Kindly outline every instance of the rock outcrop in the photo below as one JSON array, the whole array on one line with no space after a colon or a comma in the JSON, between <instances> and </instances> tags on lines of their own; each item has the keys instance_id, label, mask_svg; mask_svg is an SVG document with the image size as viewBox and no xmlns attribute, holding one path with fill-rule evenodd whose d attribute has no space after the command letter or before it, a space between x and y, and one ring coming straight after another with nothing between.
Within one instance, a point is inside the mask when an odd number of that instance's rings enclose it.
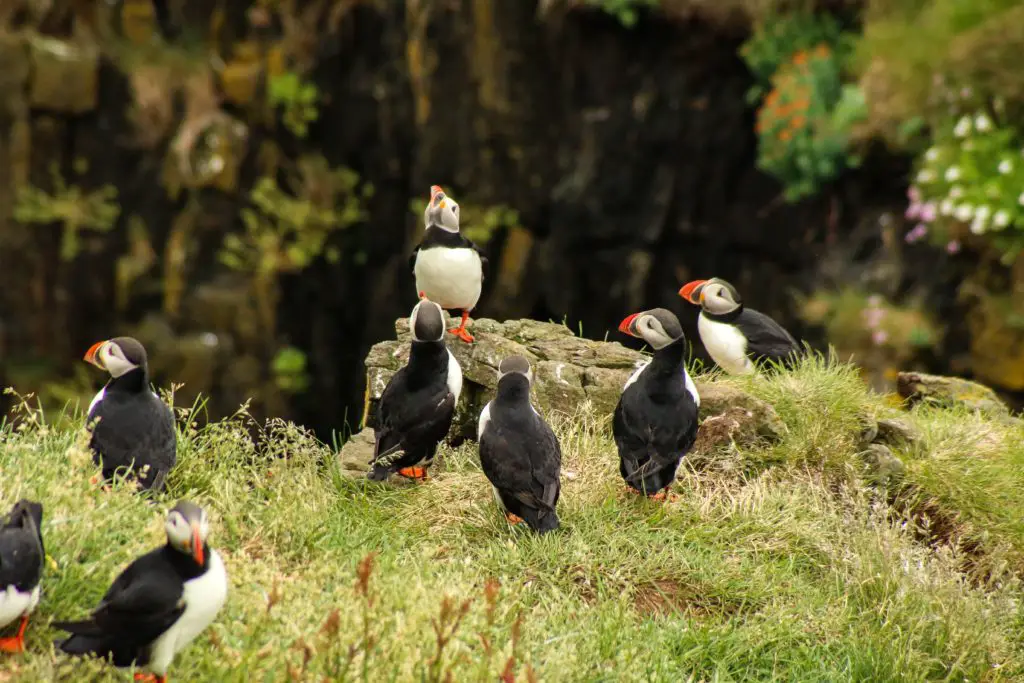
<instances>
[{"instance_id":1,"label":"rock outcrop","mask_svg":"<svg viewBox=\"0 0 1024 683\"><path fill-rule=\"evenodd\" d=\"M976 382L960 378L913 372L900 372L897 379L897 389L900 396L912 403L923 402L945 407L960 406L993 416L1001 417L1010 415L1009 408L992 389Z\"/></svg>"},{"instance_id":2,"label":"rock outcrop","mask_svg":"<svg viewBox=\"0 0 1024 683\"><path fill-rule=\"evenodd\" d=\"M535 404L544 414L560 413L572 416L587 403L598 415L611 415L627 378L649 358L616 342L600 342L577 337L564 325L527 320L515 320L502 323L488 319L472 321L470 328L477 341L471 345L449 339L448 346L463 368L464 384L449 439L456 443L466 438L475 439L478 416L484 405L493 397L497 382L497 367L503 357L514 354L524 355L533 362L535 379L532 391ZM694 451L704 455L729 444L750 445L761 440L777 440L786 429L772 407L763 401L735 387L696 379L701 399L702 428ZM363 470L372 452L373 442L372 433L377 403L390 378L408 359L410 335L407 319L399 319L395 326L397 339L377 343L366 358L367 390L364 423L368 426L346 445L341 456L344 471Z\"/></svg>"}]
</instances>

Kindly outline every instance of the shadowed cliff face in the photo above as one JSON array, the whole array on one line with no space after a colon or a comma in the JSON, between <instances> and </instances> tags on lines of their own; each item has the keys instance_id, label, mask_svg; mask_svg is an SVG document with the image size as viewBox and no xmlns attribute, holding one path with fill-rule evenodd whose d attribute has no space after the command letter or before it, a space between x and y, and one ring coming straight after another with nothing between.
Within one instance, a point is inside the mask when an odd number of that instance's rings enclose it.
<instances>
[{"instance_id":1,"label":"shadowed cliff face","mask_svg":"<svg viewBox=\"0 0 1024 683\"><path fill-rule=\"evenodd\" d=\"M153 334L202 334L210 363L193 369L186 387L212 394L211 412L225 414L244 401L268 360L236 323L222 323L201 304L222 270L212 255L224 234L239 227L238 213L256 176L260 140L274 140L288 157L316 150L333 166L348 165L375 188L366 219L333 239L342 252L338 262L317 261L302 273L283 277L277 324L281 340L307 352L310 374L309 390L273 405L324 435L358 421L364 388L363 358L373 343L392 336L394 319L406 315L416 299L407 257L423 228L408 206L438 183L459 200L517 209L522 228L496 232L487 247L492 265L477 314L498 319L525 317L562 320L588 337L603 338L628 313L661 305L679 312L690 338L696 340L695 311L675 294L687 279L717 275L736 283L749 305L774 315L798 334L790 294L836 278L828 264L838 262L856 279L887 250L874 236L878 212L901 203L904 166L881 155L871 155L863 168L817 198L792 207L781 202L778 184L756 170L753 114L743 99L751 78L735 52L744 36L719 26L646 17L629 30L601 12L573 11L559 17L538 17L536 3L523 0L422 1L358 5L345 16L337 33L318 41L312 77L324 95L308 138L298 141L281 128L252 130L237 191L204 190L172 201L161 185L160 170L168 142L149 150L132 143L124 112L128 95L125 76L108 63L101 70L97 109L76 117L31 112L31 175L40 183L51 159L69 166L74 155L88 155L92 164L88 185L116 184L122 215L100 248L69 265L57 262L53 237L36 230L33 260L18 265L41 290L27 298L12 294L19 285L2 274L8 346L41 344L68 369L92 341L112 336L161 307L167 264L162 262L135 291L123 313L114 312L114 258L127 248L127 215L144 217L156 252L163 253L183 212L192 210L195 224L187 233L186 288L180 314L150 326ZM951 301L950 285L935 282L930 264L906 262L880 276L889 291L924 285L938 303ZM182 380L181 362L154 369L160 383ZM242 372L235 361L242 356L256 370ZM242 302L224 306L244 320Z\"/></svg>"}]
</instances>

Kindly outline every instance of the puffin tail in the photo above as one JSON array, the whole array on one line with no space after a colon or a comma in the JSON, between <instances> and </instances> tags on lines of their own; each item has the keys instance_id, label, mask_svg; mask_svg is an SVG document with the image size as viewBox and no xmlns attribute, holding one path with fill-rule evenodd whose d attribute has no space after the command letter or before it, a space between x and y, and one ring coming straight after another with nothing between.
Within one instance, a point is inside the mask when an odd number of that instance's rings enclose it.
<instances>
[{"instance_id":1,"label":"puffin tail","mask_svg":"<svg viewBox=\"0 0 1024 683\"><path fill-rule=\"evenodd\" d=\"M105 635L98 626L90 621L82 621L78 622L56 622L51 625L55 628L71 632L71 636L63 640L55 641L55 646L65 653L72 655L84 655L91 654L102 655L109 651Z\"/></svg>"}]
</instances>

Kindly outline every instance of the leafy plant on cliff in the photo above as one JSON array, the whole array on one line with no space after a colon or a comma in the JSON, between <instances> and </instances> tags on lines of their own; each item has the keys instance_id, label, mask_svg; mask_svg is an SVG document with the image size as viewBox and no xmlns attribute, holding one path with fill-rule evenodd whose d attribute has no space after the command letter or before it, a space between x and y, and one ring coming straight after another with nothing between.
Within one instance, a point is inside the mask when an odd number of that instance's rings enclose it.
<instances>
[{"instance_id":1,"label":"leafy plant on cliff","mask_svg":"<svg viewBox=\"0 0 1024 683\"><path fill-rule=\"evenodd\" d=\"M624 26L629 28L635 25L638 19L638 8L656 8L660 0L585 0L585 4L593 6L614 17Z\"/></svg>"},{"instance_id":2,"label":"leafy plant on cliff","mask_svg":"<svg viewBox=\"0 0 1024 683\"><path fill-rule=\"evenodd\" d=\"M293 70L269 77L268 100L272 107L280 107L282 111L282 120L286 127L299 138L307 136L309 124L318 118L317 102L319 95L316 84L304 80Z\"/></svg>"},{"instance_id":3,"label":"leafy plant on cliff","mask_svg":"<svg viewBox=\"0 0 1024 683\"><path fill-rule=\"evenodd\" d=\"M849 48L850 42L848 37L844 35L837 21L828 14L817 15L805 12L795 12L791 14L773 15L758 23L751 37L740 47L740 54L758 82L748 90L748 100L755 104L770 90L772 77L785 64L791 61L794 54L809 51L822 43L840 51L840 58L844 58Z\"/></svg>"},{"instance_id":4,"label":"leafy plant on cliff","mask_svg":"<svg viewBox=\"0 0 1024 683\"><path fill-rule=\"evenodd\" d=\"M76 185L68 185L62 176L56 163L52 163L49 168L53 182L52 193L33 186L18 187L13 213L14 219L20 223L49 225L57 223L63 226L60 250L61 260L72 261L81 250L81 231L88 230L100 233L109 232L114 226L120 214L120 207L117 202L118 192L114 186L106 185L92 192L86 192ZM81 175L89 169L85 160L78 160L75 170Z\"/></svg>"}]
</instances>

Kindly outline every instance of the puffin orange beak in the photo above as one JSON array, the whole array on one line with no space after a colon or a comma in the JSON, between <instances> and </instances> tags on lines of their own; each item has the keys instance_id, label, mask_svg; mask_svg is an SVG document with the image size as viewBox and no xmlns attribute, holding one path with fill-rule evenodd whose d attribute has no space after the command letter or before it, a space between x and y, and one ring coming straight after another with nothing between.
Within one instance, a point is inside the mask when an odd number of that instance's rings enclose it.
<instances>
[{"instance_id":1,"label":"puffin orange beak","mask_svg":"<svg viewBox=\"0 0 1024 683\"><path fill-rule=\"evenodd\" d=\"M196 562L202 567L204 563L204 558L203 543L200 534L200 528L199 524L192 524L192 537L191 548L193 556Z\"/></svg>"},{"instance_id":2,"label":"puffin orange beak","mask_svg":"<svg viewBox=\"0 0 1024 683\"><path fill-rule=\"evenodd\" d=\"M432 201L440 194L444 194L443 189L438 185L432 185L430 189L430 196Z\"/></svg>"},{"instance_id":3,"label":"puffin orange beak","mask_svg":"<svg viewBox=\"0 0 1024 683\"><path fill-rule=\"evenodd\" d=\"M623 319L618 328L620 332L634 337L638 336L633 329L633 326L640 313L635 313Z\"/></svg>"},{"instance_id":4,"label":"puffin orange beak","mask_svg":"<svg viewBox=\"0 0 1024 683\"><path fill-rule=\"evenodd\" d=\"M89 348L84 356L83 360L102 369L104 367L101 362L97 357L98 351L103 345L107 343L107 340L103 340L95 343Z\"/></svg>"},{"instance_id":5,"label":"puffin orange beak","mask_svg":"<svg viewBox=\"0 0 1024 683\"><path fill-rule=\"evenodd\" d=\"M692 304L699 305L701 301L697 298L701 293L703 287L707 282L707 280L695 280L685 284L679 291L678 294Z\"/></svg>"}]
</instances>

